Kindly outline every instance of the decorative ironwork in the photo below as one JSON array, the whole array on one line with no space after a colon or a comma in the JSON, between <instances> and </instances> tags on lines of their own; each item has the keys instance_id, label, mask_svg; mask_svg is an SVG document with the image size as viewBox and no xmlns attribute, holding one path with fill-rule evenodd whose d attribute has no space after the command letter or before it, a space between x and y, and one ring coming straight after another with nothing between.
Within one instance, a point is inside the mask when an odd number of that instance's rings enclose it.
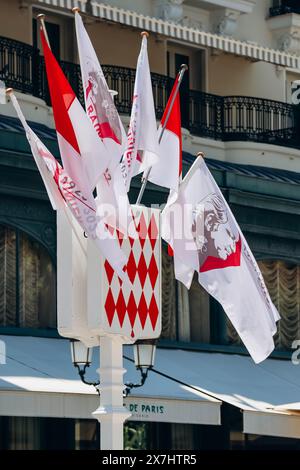
<instances>
[{"instance_id":1,"label":"decorative ironwork","mask_svg":"<svg viewBox=\"0 0 300 470\"><path fill-rule=\"evenodd\" d=\"M297 131L299 122L297 108L293 105L266 99L251 97L229 96L223 98L223 131L222 140L227 141L234 141L238 140L247 141L253 141L287 146L298 147L300 143L297 135Z\"/></svg>"},{"instance_id":2,"label":"decorative ironwork","mask_svg":"<svg viewBox=\"0 0 300 470\"><path fill-rule=\"evenodd\" d=\"M198 91L190 90L189 95L189 113L190 117L189 122L189 127L192 134L215 139L217 140L221 140L223 136L223 98L219 96Z\"/></svg>"},{"instance_id":3,"label":"decorative ironwork","mask_svg":"<svg viewBox=\"0 0 300 470\"><path fill-rule=\"evenodd\" d=\"M37 74L35 73L38 67L39 57L39 51L33 47L24 43L11 39L0 37L0 79L4 80L8 85L25 93L35 94L35 90L39 87L36 82Z\"/></svg>"},{"instance_id":4,"label":"decorative ironwork","mask_svg":"<svg viewBox=\"0 0 300 470\"><path fill-rule=\"evenodd\" d=\"M186 106L185 113L188 117L186 125L192 134L203 137L226 141L251 141L300 148L300 107L281 102L253 97L239 96L228 96L224 97L189 89L181 102L182 107ZM50 99L46 76L44 58L39 55L39 50L29 45L8 38L0 37L0 79L4 80L7 86L42 99L50 105ZM135 73L134 69L118 66L104 65L103 69L109 88L119 92L115 98L116 106L121 114L130 114L134 87ZM164 111L173 82L171 78L160 74L152 73L152 80L153 92L157 118L160 119ZM82 86L80 66L74 63L62 61L61 66L71 84L81 103L84 104L84 91Z\"/></svg>"}]
</instances>

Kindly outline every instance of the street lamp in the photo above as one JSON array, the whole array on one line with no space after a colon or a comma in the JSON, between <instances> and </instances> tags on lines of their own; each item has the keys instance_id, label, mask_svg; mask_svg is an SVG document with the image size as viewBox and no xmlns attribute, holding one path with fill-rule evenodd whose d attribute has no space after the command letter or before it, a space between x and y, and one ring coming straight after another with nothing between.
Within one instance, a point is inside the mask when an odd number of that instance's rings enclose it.
<instances>
[{"instance_id":1,"label":"street lamp","mask_svg":"<svg viewBox=\"0 0 300 470\"><path fill-rule=\"evenodd\" d=\"M153 368L154 364L155 355L156 349L156 340L138 340L134 345L134 359L136 367L140 369L149 369Z\"/></svg>"},{"instance_id":2,"label":"street lamp","mask_svg":"<svg viewBox=\"0 0 300 470\"><path fill-rule=\"evenodd\" d=\"M82 382L88 385L93 385L96 389L99 395L100 393L97 386L101 383L99 381L95 382L89 382L85 380L85 376L86 370L91 365L92 359L92 348L86 347L80 340L70 339L71 354L72 362L77 369Z\"/></svg>"},{"instance_id":3,"label":"street lamp","mask_svg":"<svg viewBox=\"0 0 300 470\"><path fill-rule=\"evenodd\" d=\"M125 383L125 389L124 394L125 398L129 394L131 389L143 386L147 378L149 369L152 369L154 365L156 346L156 340L138 340L134 345L134 360L136 369L140 371L141 377L140 383ZM101 383L99 381L95 382L88 382L85 378L86 369L89 367L92 361L92 348L88 348L80 340L71 339L70 341L72 362L77 369L82 382L88 385L93 385L97 390L98 394L100 394L98 387Z\"/></svg>"},{"instance_id":4,"label":"street lamp","mask_svg":"<svg viewBox=\"0 0 300 470\"><path fill-rule=\"evenodd\" d=\"M141 377L140 383L125 383L126 389L125 387L124 395L127 396L132 388L137 388L143 386L147 378L149 369L152 369L154 365L155 354L156 350L156 340L138 340L134 345L134 360L136 369L140 371Z\"/></svg>"}]
</instances>

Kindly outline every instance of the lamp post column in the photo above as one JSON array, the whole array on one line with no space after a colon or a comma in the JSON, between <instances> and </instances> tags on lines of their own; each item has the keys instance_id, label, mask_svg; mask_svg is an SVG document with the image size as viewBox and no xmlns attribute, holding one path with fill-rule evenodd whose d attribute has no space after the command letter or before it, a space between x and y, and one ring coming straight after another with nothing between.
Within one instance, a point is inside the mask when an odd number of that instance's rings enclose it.
<instances>
[{"instance_id":1,"label":"lamp post column","mask_svg":"<svg viewBox=\"0 0 300 470\"><path fill-rule=\"evenodd\" d=\"M123 426L125 421L129 418L131 414L123 405L123 393L124 387L123 376L126 371L123 367L123 343L121 337L117 336L102 336L100 343L100 351L101 355L100 362L100 367L98 370L100 377L100 407L92 414L100 422L101 428L100 432L101 438L101 450L123 450Z\"/></svg>"}]
</instances>

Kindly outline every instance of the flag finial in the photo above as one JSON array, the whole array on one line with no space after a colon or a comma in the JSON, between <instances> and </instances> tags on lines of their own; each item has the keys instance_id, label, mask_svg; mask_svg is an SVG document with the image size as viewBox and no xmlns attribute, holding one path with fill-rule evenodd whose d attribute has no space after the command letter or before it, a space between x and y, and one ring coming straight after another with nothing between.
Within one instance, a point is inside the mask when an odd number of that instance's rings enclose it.
<instances>
[{"instance_id":1,"label":"flag finial","mask_svg":"<svg viewBox=\"0 0 300 470\"><path fill-rule=\"evenodd\" d=\"M37 15L37 19L40 21L41 29L43 32L47 43L50 50L51 50L51 48L47 32L45 23L45 19L46 15L42 13Z\"/></svg>"},{"instance_id":2,"label":"flag finial","mask_svg":"<svg viewBox=\"0 0 300 470\"><path fill-rule=\"evenodd\" d=\"M149 37L149 33L146 31L142 31L141 34L142 37L144 37L148 38Z\"/></svg>"},{"instance_id":3,"label":"flag finial","mask_svg":"<svg viewBox=\"0 0 300 470\"><path fill-rule=\"evenodd\" d=\"M80 8L78 7L74 7L73 6L72 11L74 14L76 13L79 13L80 12Z\"/></svg>"},{"instance_id":4,"label":"flag finial","mask_svg":"<svg viewBox=\"0 0 300 470\"><path fill-rule=\"evenodd\" d=\"M180 69L186 71L188 70L188 65L186 64L181 64Z\"/></svg>"},{"instance_id":5,"label":"flag finial","mask_svg":"<svg viewBox=\"0 0 300 470\"><path fill-rule=\"evenodd\" d=\"M5 91L5 92L7 95L11 95L13 92L14 91L13 88L7 88Z\"/></svg>"},{"instance_id":6,"label":"flag finial","mask_svg":"<svg viewBox=\"0 0 300 470\"><path fill-rule=\"evenodd\" d=\"M199 157L205 158L204 157L204 153L202 152L198 152L196 156Z\"/></svg>"}]
</instances>

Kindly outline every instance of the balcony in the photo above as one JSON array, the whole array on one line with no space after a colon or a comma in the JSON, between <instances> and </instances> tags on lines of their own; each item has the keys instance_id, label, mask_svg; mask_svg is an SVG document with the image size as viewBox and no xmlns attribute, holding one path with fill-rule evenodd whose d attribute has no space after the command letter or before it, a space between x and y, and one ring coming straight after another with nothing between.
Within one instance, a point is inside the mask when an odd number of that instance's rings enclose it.
<instances>
[{"instance_id":1,"label":"balcony","mask_svg":"<svg viewBox=\"0 0 300 470\"><path fill-rule=\"evenodd\" d=\"M295 13L300 14L300 9L299 0L282 0L278 1L274 1L274 6L270 8L270 15L271 17L278 16L291 13Z\"/></svg>"},{"instance_id":2,"label":"balcony","mask_svg":"<svg viewBox=\"0 0 300 470\"><path fill-rule=\"evenodd\" d=\"M298 107L285 103L271 100L242 96L219 96L194 90L182 90L181 97L182 114L183 120L182 125L194 135L206 138L224 141L246 141L273 144L300 149L300 123ZM42 99L50 104L43 56L39 56L39 51L31 46L8 38L0 37L0 79L5 81L7 86ZM131 111L131 102L134 86L135 70L111 65L104 65L103 70L110 88L117 91L116 104L120 113L129 115ZM157 119L161 118L172 86L172 79L164 75L152 74L152 82ZM80 101L84 102L83 90L81 80L80 67L76 64L65 62L60 63Z\"/></svg>"}]
</instances>

